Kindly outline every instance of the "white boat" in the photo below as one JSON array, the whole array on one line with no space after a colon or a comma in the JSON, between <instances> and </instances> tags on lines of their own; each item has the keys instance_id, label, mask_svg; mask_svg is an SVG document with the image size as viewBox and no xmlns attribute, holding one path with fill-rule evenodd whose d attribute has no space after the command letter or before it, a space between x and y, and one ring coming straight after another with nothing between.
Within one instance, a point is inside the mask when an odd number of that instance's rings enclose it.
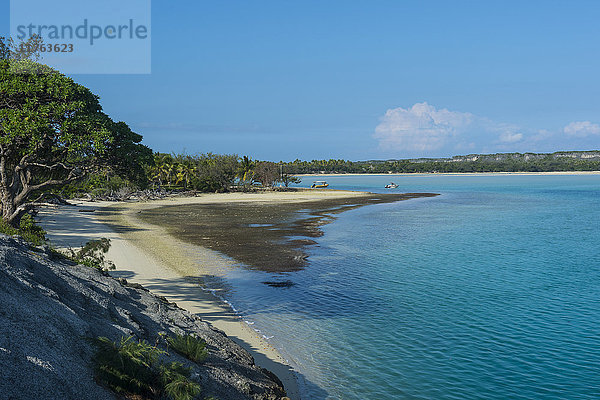
<instances>
[{"instance_id":1,"label":"white boat","mask_svg":"<svg viewBox=\"0 0 600 400\"><path fill-rule=\"evenodd\" d=\"M325 188L329 186L329 184L325 181L316 181L312 184L311 188Z\"/></svg>"},{"instance_id":2,"label":"white boat","mask_svg":"<svg viewBox=\"0 0 600 400\"><path fill-rule=\"evenodd\" d=\"M387 189L393 189L398 188L399 185L396 184L392 182L384 187Z\"/></svg>"}]
</instances>

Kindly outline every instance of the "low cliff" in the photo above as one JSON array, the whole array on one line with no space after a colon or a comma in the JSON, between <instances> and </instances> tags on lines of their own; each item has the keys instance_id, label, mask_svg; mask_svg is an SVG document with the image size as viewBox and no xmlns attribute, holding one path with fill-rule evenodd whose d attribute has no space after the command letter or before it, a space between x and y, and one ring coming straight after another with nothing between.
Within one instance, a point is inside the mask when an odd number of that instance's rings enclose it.
<instances>
[{"instance_id":1,"label":"low cliff","mask_svg":"<svg viewBox=\"0 0 600 400\"><path fill-rule=\"evenodd\" d=\"M197 317L142 288L119 281L90 268L71 264L66 260L53 258L50 253L37 249L32 249L20 241L0 235L0 392L5 399L114 399L116 395L95 381L92 360L94 349L89 339L103 336L115 341L130 334L154 344L162 334L196 334L207 342L208 358L198 366L171 352L169 357L192 368L192 377L203 387L199 399L210 396L222 400L270 400L283 399L285 395L281 384L273 374L255 365L251 356L225 335Z\"/></svg>"}]
</instances>

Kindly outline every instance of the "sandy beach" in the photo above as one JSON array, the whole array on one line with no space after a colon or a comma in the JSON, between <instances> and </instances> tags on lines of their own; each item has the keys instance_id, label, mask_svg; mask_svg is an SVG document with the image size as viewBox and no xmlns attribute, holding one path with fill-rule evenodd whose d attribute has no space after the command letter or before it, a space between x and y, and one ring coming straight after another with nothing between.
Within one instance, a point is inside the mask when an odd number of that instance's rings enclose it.
<instances>
[{"instance_id":1,"label":"sandy beach","mask_svg":"<svg viewBox=\"0 0 600 400\"><path fill-rule=\"evenodd\" d=\"M75 201L73 206L48 207L41 210L38 217L41 224L48 232L48 237L53 246L60 248L77 248L94 239L105 237L111 239L111 247L106 257L116 264L116 270L110 274L143 285L154 293L163 296L187 310L198 315L203 319L222 331L252 354L258 365L275 373L282 381L290 398L299 399L296 373L287 362L268 341L242 321L225 301L216 293L204 290L199 284L199 276L223 276L235 261L218 252L207 248L190 245L170 235L164 228L142 221L139 217L143 212L167 206L222 204L305 204L316 201L346 202L355 203L364 200L381 200L372 199L373 195L360 192L325 190L301 190L296 192L205 194L194 197L174 197L156 201L119 203Z\"/></svg>"}]
</instances>

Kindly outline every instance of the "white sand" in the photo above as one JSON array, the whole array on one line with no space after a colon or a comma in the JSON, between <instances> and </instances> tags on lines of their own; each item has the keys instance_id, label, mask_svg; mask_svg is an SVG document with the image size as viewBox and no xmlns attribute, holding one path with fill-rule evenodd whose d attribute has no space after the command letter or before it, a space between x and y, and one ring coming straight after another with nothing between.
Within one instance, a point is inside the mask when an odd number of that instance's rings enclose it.
<instances>
[{"instance_id":1,"label":"white sand","mask_svg":"<svg viewBox=\"0 0 600 400\"><path fill-rule=\"evenodd\" d=\"M164 296L221 330L252 354L258 365L273 372L281 379L290 398L299 399L296 375L283 357L259 334L249 327L232 311L231 307L213 294L202 289L192 277L200 275L222 276L231 266L231 260L211 250L185 244L167 234L162 228L141 222L136 216L139 211L165 205L188 204L202 204L220 202L289 202L308 201L326 198L353 197L365 193L327 190L309 190L297 192L210 194L187 198L171 198L157 201L132 203L88 202L75 202L76 207L68 206L41 209L39 216L40 223L47 231L51 243L58 248L80 247L90 240L106 237L112 241L107 257L118 267L111 275L125 278L129 281L141 284L156 294ZM105 207L115 211L107 216L102 213L86 213L79 210L98 210ZM107 223L117 227L116 232Z\"/></svg>"}]
</instances>

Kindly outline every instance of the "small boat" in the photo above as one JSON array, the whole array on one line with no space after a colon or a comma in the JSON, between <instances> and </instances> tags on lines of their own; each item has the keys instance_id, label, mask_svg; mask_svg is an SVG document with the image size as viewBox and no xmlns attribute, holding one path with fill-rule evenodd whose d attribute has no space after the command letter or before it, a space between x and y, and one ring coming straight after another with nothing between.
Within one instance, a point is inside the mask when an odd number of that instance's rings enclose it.
<instances>
[{"instance_id":1,"label":"small boat","mask_svg":"<svg viewBox=\"0 0 600 400\"><path fill-rule=\"evenodd\" d=\"M325 188L329 186L329 184L325 181L316 181L312 184L311 188Z\"/></svg>"},{"instance_id":2,"label":"small boat","mask_svg":"<svg viewBox=\"0 0 600 400\"><path fill-rule=\"evenodd\" d=\"M393 189L398 188L399 185L392 182L384 187L387 189Z\"/></svg>"}]
</instances>

